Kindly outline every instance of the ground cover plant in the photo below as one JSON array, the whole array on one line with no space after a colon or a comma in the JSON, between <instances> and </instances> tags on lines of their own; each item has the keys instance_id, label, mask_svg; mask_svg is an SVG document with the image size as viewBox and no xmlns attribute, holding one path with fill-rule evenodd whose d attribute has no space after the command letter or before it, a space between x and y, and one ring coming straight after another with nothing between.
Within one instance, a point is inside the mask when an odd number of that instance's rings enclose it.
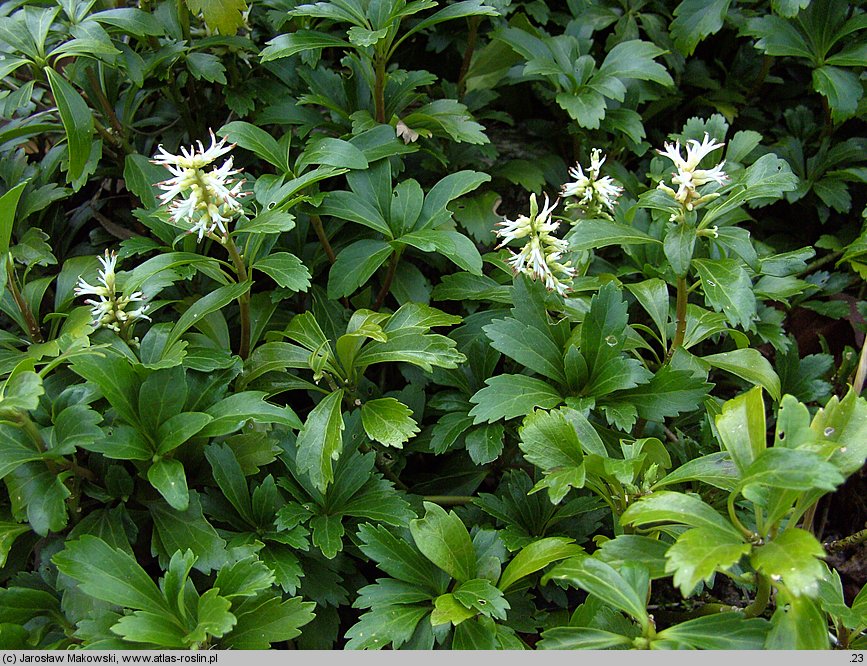
<instances>
[{"instance_id":1,"label":"ground cover plant","mask_svg":"<svg viewBox=\"0 0 867 666\"><path fill-rule=\"evenodd\" d=\"M50 649L867 649L867 403L861 395L867 375L865 77L867 14L860 4L829 0L571 0L554 4L531 0L138 0L3 0L0 4L0 537L0 647Z\"/></svg>"}]
</instances>

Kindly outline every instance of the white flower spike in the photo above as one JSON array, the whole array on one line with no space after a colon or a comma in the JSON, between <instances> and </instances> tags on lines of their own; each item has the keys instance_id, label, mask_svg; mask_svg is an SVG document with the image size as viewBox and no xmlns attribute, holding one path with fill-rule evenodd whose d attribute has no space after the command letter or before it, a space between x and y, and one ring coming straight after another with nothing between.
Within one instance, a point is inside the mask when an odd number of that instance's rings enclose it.
<instances>
[{"instance_id":1,"label":"white flower spike","mask_svg":"<svg viewBox=\"0 0 867 666\"><path fill-rule=\"evenodd\" d=\"M562 197L575 197L579 201L567 203L567 208L579 208L585 217L610 219L618 197L623 193L623 189L610 176L599 177L602 166L607 158L599 149L592 149L591 154L591 163L586 174L579 163L569 170L569 175L575 180L564 185L561 192Z\"/></svg>"},{"instance_id":2,"label":"white flower spike","mask_svg":"<svg viewBox=\"0 0 867 666\"><path fill-rule=\"evenodd\" d=\"M240 199L246 194L241 191L244 181L235 181L231 178L240 171L233 169L233 160L230 156L220 167L205 171L206 167L232 150L235 144L227 145L225 138L218 141L211 130L211 144L206 150L201 141L197 141L197 149L181 147L181 154L175 155L168 152L160 145L152 162L167 167L173 177L158 184L164 192L160 197L162 204L170 204L171 217L175 223L190 225L189 232L197 235L200 242L205 235L218 231L224 237L228 236L230 222L241 209Z\"/></svg>"},{"instance_id":3,"label":"white flower spike","mask_svg":"<svg viewBox=\"0 0 867 666\"><path fill-rule=\"evenodd\" d=\"M98 327L103 326L119 333L125 333L128 326L140 319L151 319L146 315L147 303L132 311L125 310L131 303L136 302L144 303L145 299L141 291L137 291L127 295L117 293L115 269L117 262L117 253L106 250L104 256L98 258L102 266L98 274L100 284L95 286L88 283L80 277L74 291L76 296L92 295L98 298L85 300L86 304L90 305L93 318L93 326Z\"/></svg>"},{"instance_id":4,"label":"white flower spike","mask_svg":"<svg viewBox=\"0 0 867 666\"><path fill-rule=\"evenodd\" d=\"M720 195L716 193L699 194L697 188L712 182L722 185L728 181L728 176L723 170L725 160L710 169L697 169L701 160L715 150L723 147L725 143L716 143L706 132L702 141L692 140L687 142L685 159L681 154L681 147L679 141L672 144L665 142L663 151L657 150L657 153L670 159L679 171L672 175L672 183L678 187L676 191L661 181L657 187L681 204L685 210L691 211Z\"/></svg>"},{"instance_id":5,"label":"white flower spike","mask_svg":"<svg viewBox=\"0 0 867 666\"><path fill-rule=\"evenodd\" d=\"M502 247L513 240L528 239L518 254L510 251L509 263L515 274L523 273L534 280L541 280L549 291L554 291L564 296L571 288L571 280L575 274L575 270L569 261L561 262L563 255L568 249L568 242L553 235L560 225L550 217L560 200L549 205L549 198L545 194L545 204L540 212L535 194L530 195L530 216L521 215L514 221L506 219L498 223L497 236L503 239L497 248Z\"/></svg>"}]
</instances>

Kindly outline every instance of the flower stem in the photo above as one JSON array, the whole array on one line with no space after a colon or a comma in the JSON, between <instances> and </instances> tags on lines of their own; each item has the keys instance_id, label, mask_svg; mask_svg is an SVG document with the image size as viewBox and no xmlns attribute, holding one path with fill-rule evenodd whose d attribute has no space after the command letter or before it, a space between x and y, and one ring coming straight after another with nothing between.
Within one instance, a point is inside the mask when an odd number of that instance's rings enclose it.
<instances>
[{"instance_id":1,"label":"flower stem","mask_svg":"<svg viewBox=\"0 0 867 666\"><path fill-rule=\"evenodd\" d=\"M372 307L373 311L378 311L382 306L391 289L392 284L400 258L401 251L399 248L392 256L384 281L380 290Z\"/></svg>"},{"instance_id":2,"label":"flower stem","mask_svg":"<svg viewBox=\"0 0 867 666\"><path fill-rule=\"evenodd\" d=\"M18 282L12 261L11 256L7 255L7 284L14 300L25 321L31 341L38 344L44 342L39 324L26 300L24 299L18 286Z\"/></svg>"},{"instance_id":3,"label":"flower stem","mask_svg":"<svg viewBox=\"0 0 867 666\"><path fill-rule=\"evenodd\" d=\"M670 348L666 357L666 363L670 360L675 352L682 344L685 336L686 326L686 317L688 288L686 282L686 276L682 275L677 278L676 293L676 328L675 335Z\"/></svg>"},{"instance_id":4,"label":"flower stem","mask_svg":"<svg viewBox=\"0 0 867 666\"><path fill-rule=\"evenodd\" d=\"M829 552L834 552L839 551L856 546L867 541L867 526L865 528L853 534L841 539L825 543L824 548Z\"/></svg>"},{"instance_id":5,"label":"flower stem","mask_svg":"<svg viewBox=\"0 0 867 666\"><path fill-rule=\"evenodd\" d=\"M239 356L246 361L250 352L251 330L250 299L250 294L248 290L238 298L240 322L241 324L241 337L239 345ZM238 282L246 282L248 279L248 273L244 261L231 237L227 235L221 241L228 253L234 266Z\"/></svg>"},{"instance_id":6,"label":"flower stem","mask_svg":"<svg viewBox=\"0 0 867 666\"><path fill-rule=\"evenodd\" d=\"M433 495L435 496L424 496L422 500L445 506L463 505L471 503L476 499L472 496Z\"/></svg>"}]
</instances>

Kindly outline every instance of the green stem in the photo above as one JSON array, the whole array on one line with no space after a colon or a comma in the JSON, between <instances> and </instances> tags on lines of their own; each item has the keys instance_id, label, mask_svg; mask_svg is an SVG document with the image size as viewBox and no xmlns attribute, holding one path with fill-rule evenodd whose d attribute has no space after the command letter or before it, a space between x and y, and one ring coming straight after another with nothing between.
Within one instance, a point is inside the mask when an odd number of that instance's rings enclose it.
<instances>
[{"instance_id":1,"label":"green stem","mask_svg":"<svg viewBox=\"0 0 867 666\"><path fill-rule=\"evenodd\" d=\"M798 277L802 277L811 273L826 265L835 261L844 254L844 250L837 250L839 251L832 252L809 264L808 264L806 268L798 274Z\"/></svg>"},{"instance_id":2,"label":"green stem","mask_svg":"<svg viewBox=\"0 0 867 666\"><path fill-rule=\"evenodd\" d=\"M450 506L465 505L471 503L476 499L472 496L432 495L434 496L424 496L422 500L445 506Z\"/></svg>"},{"instance_id":3,"label":"green stem","mask_svg":"<svg viewBox=\"0 0 867 666\"><path fill-rule=\"evenodd\" d=\"M737 516L735 506L735 500L739 492L730 492L727 502L727 508L729 517L731 521L744 536L748 541L754 539L754 534L744 526Z\"/></svg>"},{"instance_id":4,"label":"green stem","mask_svg":"<svg viewBox=\"0 0 867 666\"><path fill-rule=\"evenodd\" d=\"M310 220L312 225L330 263L334 264L336 260L336 256L325 233L324 227L320 216L316 214L310 214Z\"/></svg>"},{"instance_id":5,"label":"green stem","mask_svg":"<svg viewBox=\"0 0 867 666\"><path fill-rule=\"evenodd\" d=\"M466 79L471 63L477 40L478 28L481 21L481 16L471 16L468 19L469 32L468 30L467 45L463 57L458 80L458 95L459 99L463 98L466 92Z\"/></svg>"},{"instance_id":6,"label":"green stem","mask_svg":"<svg viewBox=\"0 0 867 666\"><path fill-rule=\"evenodd\" d=\"M31 309L21 293L11 256L7 254L7 284L14 300L25 321L31 341L38 344L44 342L40 327Z\"/></svg>"},{"instance_id":7,"label":"green stem","mask_svg":"<svg viewBox=\"0 0 867 666\"><path fill-rule=\"evenodd\" d=\"M239 347L239 356L246 361L250 353L251 330L250 299L249 290L238 298L240 320L241 326L241 337ZM225 236L221 241L228 253L234 266L238 282L246 282L248 279L248 273L243 258L240 254L236 245L230 236Z\"/></svg>"},{"instance_id":8,"label":"green stem","mask_svg":"<svg viewBox=\"0 0 867 666\"><path fill-rule=\"evenodd\" d=\"M743 614L743 618L752 618L757 617L763 613L768 606L770 598L770 579L763 574L757 572L757 583L758 585L755 600L744 609Z\"/></svg>"},{"instance_id":9,"label":"green stem","mask_svg":"<svg viewBox=\"0 0 867 666\"><path fill-rule=\"evenodd\" d=\"M386 73L386 60L384 56L377 53L374 57L374 71L375 75L374 90L375 116L376 121L381 124L386 123L385 108L385 100L384 96Z\"/></svg>"},{"instance_id":10,"label":"green stem","mask_svg":"<svg viewBox=\"0 0 867 666\"><path fill-rule=\"evenodd\" d=\"M124 129L103 90L101 84L92 67L88 67L86 70L89 81L99 104L108 119L110 124L116 133L119 140L124 143ZM132 152L127 149L126 152Z\"/></svg>"},{"instance_id":11,"label":"green stem","mask_svg":"<svg viewBox=\"0 0 867 666\"><path fill-rule=\"evenodd\" d=\"M372 307L373 311L378 311L382 306L389 293L396 271L400 259L401 251L399 248L392 256L384 281L380 290Z\"/></svg>"},{"instance_id":12,"label":"green stem","mask_svg":"<svg viewBox=\"0 0 867 666\"><path fill-rule=\"evenodd\" d=\"M682 345L685 336L687 320L686 319L688 288L686 282L686 275L678 276L676 287L677 291L676 296L676 328L675 335L670 348L666 357L666 363L670 360L678 348Z\"/></svg>"}]
</instances>

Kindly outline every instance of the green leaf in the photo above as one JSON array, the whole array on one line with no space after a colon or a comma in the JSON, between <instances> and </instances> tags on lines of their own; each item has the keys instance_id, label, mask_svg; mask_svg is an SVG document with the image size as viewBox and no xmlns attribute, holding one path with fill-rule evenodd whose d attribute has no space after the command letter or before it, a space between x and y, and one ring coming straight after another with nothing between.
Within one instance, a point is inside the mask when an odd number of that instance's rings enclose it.
<instances>
[{"instance_id":1,"label":"green leaf","mask_svg":"<svg viewBox=\"0 0 867 666\"><path fill-rule=\"evenodd\" d=\"M364 430L370 438L386 446L402 447L404 443L416 435L419 431L417 424L412 418L412 411L405 405L394 398L381 398L365 402L361 408L361 417Z\"/></svg>"},{"instance_id":2,"label":"green leaf","mask_svg":"<svg viewBox=\"0 0 867 666\"><path fill-rule=\"evenodd\" d=\"M138 412L142 422L148 433L155 433L162 424L169 419L181 413L186 400L188 391L185 372L181 365L154 371L143 381L138 393Z\"/></svg>"},{"instance_id":3,"label":"green leaf","mask_svg":"<svg viewBox=\"0 0 867 666\"><path fill-rule=\"evenodd\" d=\"M184 512L177 511L161 501L151 503L148 507L155 527L151 547L160 555L164 567L176 551L191 550L196 557L195 568L207 574L213 569L219 569L227 560L226 541L219 536L214 528L204 517L198 493L192 489L189 493L189 506Z\"/></svg>"},{"instance_id":4,"label":"green leaf","mask_svg":"<svg viewBox=\"0 0 867 666\"><path fill-rule=\"evenodd\" d=\"M740 262L734 259L695 259L692 263L701 278L705 296L710 305L718 312L723 312L732 324L747 329L751 329L753 320L756 316L756 299L752 289L752 284Z\"/></svg>"},{"instance_id":5,"label":"green leaf","mask_svg":"<svg viewBox=\"0 0 867 666\"><path fill-rule=\"evenodd\" d=\"M664 365L647 383L617 394L617 399L635 406L640 417L652 421L657 421L693 410L708 393L713 386L689 371L676 369L669 365Z\"/></svg>"},{"instance_id":6,"label":"green leaf","mask_svg":"<svg viewBox=\"0 0 867 666\"><path fill-rule=\"evenodd\" d=\"M314 619L313 609L316 605L312 602L304 602L299 596L284 601L280 596L266 593L245 600L231 610L238 620L232 631L219 641L220 648L243 650L262 650L271 648L271 644L291 640L300 635L300 628Z\"/></svg>"},{"instance_id":7,"label":"green leaf","mask_svg":"<svg viewBox=\"0 0 867 666\"><path fill-rule=\"evenodd\" d=\"M621 569L624 565L633 564L639 564L647 569L651 579L657 579L667 577L665 569L666 563L665 554L669 547L668 543L658 539L632 534L620 534L615 538L604 541L594 555L598 559L609 564L616 569Z\"/></svg>"},{"instance_id":8,"label":"green leaf","mask_svg":"<svg viewBox=\"0 0 867 666\"><path fill-rule=\"evenodd\" d=\"M180 316L171 331L166 341L164 349L168 349L193 325L208 315L219 310L240 297L250 289L251 283L247 282L235 283L220 287L201 297Z\"/></svg>"},{"instance_id":9,"label":"green leaf","mask_svg":"<svg viewBox=\"0 0 867 666\"><path fill-rule=\"evenodd\" d=\"M571 118L577 122L579 126L589 129L599 129L601 120L605 117L606 105L605 98L599 93L584 87L579 93L568 92L564 91L557 94L555 100L559 106L565 110Z\"/></svg>"},{"instance_id":10,"label":"green leaf","mask_svg":"<svg viewBox=\"0 0 867 666\"><path fill-rule=\"evenodd\" d=\"M562 410L545 411L540 409L532 412L528 415L519 431L521 449L528 461L545 471L553 471L560 468L579 467L583 464L583 451L576 430L566 419Z\"/></svg>"},{"instance_id":11,"label":"green leaf","mask_svg":"<svg viewBox=\"0 0 867 666\"><path fill-rule=\"evenodd\" d=\"M742 474L766 449L765 432L765 411L761 387L756 387L726 402L722 407L722 411L714 420L722 443Z\"/></svg>"},{"instance_id":12,"label":"green leaf","mask_svg":"<svg viewBox=\"0 0 867 666\"><path fill-rule=\"evenodd\" d=\"M330 514L332 515L321 515L313 517L310 521L310 526L312 530L312 538L313 544L319 548L324 556L329 559L333 559L343 548L343 544L342 540L344 533L344 527L342 523L342 515Z\"/></svg>"},{"instance_id":13,"label":"green leaf","mask_svg":"<svg viewBox=\"0 0 867 666\"><path fill-rule=\"evenodd\" d=\"M160 493L172 507L179 511L185 511L189 505L189 494L184 466L180 461L172 459L161 459L152 465L148 470L147 476L150 482Z\"/></svg>"},{"instance_id":14,"label":"green leaf","mask_svg":"<svg viewBox=\"0 0 867 666\"><path fill-rule=\"evenodd\" d=\"M241 121L231 121L216 132L219 137L224 137L229 141L236 144L242 148L248 150L276 167L281 171L287 173L291 172L288 161L287 151L281 149L276 139L266 132L253 124Z\"/></svg>"},{"instance_id":15,"label":"green leaf","mask_svg":"<svg viewBox=\"0 0 867 666\"><path fill-rule=\"evenodd\" d=\"M342 298L350 295L367 282L376 271L393 253L392 246L382 240L364 239L351 244L340 252L330 270L328 282L328 298L333 299Z\"/></svg>"},{"instance_id":16,"label":"green leaf","mask_svg":"<svg viewBox=\"0 0 867 666\"><path fill-rule=\"evenodd\" d=\"M666 257L676 275L681 276L686 275L693 256L696 237L696 232L693 226L683 223L672 225L665 237L663 246Z\"/></svg>"},{"instance_id":17,"label":"green leaf","mask_svg":"<svg viewBox=\"0 0 867 666\"><path fill-rule=\"evenodd\" d=\"M459 581L463 582L474 578L476 573L476 556L471 539L463 523L453 511L447 513L441 506L428 502L424 502L425 514L423 518L410 521L410 531L419 550L434 564Z\"/></svg>"},{"instance_id":18,"label":"green leaf","mask_svg":"<svg viewBox=\"0 0 867 666\"><path fill-rule=\"evenodd\" d=\"M819 410L809 427L816 436L835 442L839 446L830 461L847 477L861 468L867 455L867 401L857 396L852 388L841 401L834 395L828 402L824 408Z\"/></svg>"},{"instance_id":19,"label":"green leaf","mask_svg":"<svg viewBox=\"0 0 867 666\"><path fill-rule=\"evenodd\" d=\"M243 13L248 9L245 0L185 0L188 7L193 14L202 13L205 21L209 27L218 31L224 35L235 35L237 31L245 25Z\"/></svg>"},{"instance_id":20,"label":"green leaf","mask_svg":"<svg viewBox=\"0 0 867 666\"><path fill-rule=\"evenodd\" d=\"M542 640L537 644L538 648L546 650L571 650L575 649L602 650L616 648L627 649L633 646L633 639L623 635L606 630L587 627L580 627L562 626L542 631Z\"/></svg>"},{"instance_id":21,"label":"green leaf","mask_svg":"<svg viewBox=\"0 0 867 666\"><path fill-rule=\"evenodd\" d=\"M212 416L199 412L183 412L172 417L161 424L157 432L157 453L161 455L173 450L194 436L213 420Z\"/></svg>"},{"instance_id":22,"label":"green leaf","mask_svg":"<svg viewBox=\"0 0 867 666\"><path fill-rule=\"evenodd\" d=\"M21 429L4 424L0 424L0 479L4 478L24 463L42 459L43 455Z\"/></svg>"},{"instance_id":23,"label":"green leaf","mask_svg":"<svg viewBox=\"0 0 867 666\"><path fill-rule=\"evenodd\" d=\"M676 523L696 527L706 528L710 531L719 532L723 538L741 538L740 532L726 519L697 496L688 494L668 491L658 491L639 499L628 507L621 517L621 524L646 525L659 522Z\"/></svg>"},{"instance_id":24,"label":"green leaf","mask_svg":"<svg viewBox=\"0 0 867 666\"><path fill-rule=\"evenodd\" d=\"M310 141L296 163L296 170L300 170L311 164L316 164L351 169L366 169L369 165L368 160L359 148L345 140L328 137L315 139Z\"/></svg>"},{"instance_id":25,"label":"green leaf","mask_svg":"<svg viewBox=\"0 0 867 666\"><path fill-rule=\"evenodd\" d=\"M527 415L536 407L547 409L554 408L562 402L562 398L558 391L543 381L522 375L503 374L485 380L486 387L476 392L469 401L475 405L470 412L475 424L513 418Z\"/></svg>"},{"instance_id":26,"label":"green leaf","mask_svg":"<svg viewBox=\"0 0 867 666\"><path fill-rule=\"evenodd\" d=\"M71 493L60 476L50 470L42 462L29 462L16 467L5 479L14 518L19 521L27 520L34 532L43 537L48 536L49 532L59 532L67 526L68 520L66 501Z\"/></svg>"},{"instance_id":27,"label":"green leaf","mask_svg":"<svg viewBox=\"0 0 867 666\"><path fill-rule=\"evenodd\" d=\"M504 436L505 430L502 424L496 423L483 425L472 429L466 435L464 440L466 449L473 463L477 465L482 465L492 462L497 459L502 452L504 445Z\"/></svg>"},{"instance_id":28,"label":"green leaf","mask_svg":"<svg viewBox=\"0 0 867 666\"><path fill-rule=\"evenodd\" d=\"M732 0L713 0L709 2L705 0L683 0L674 11L675 18L670 27L671 33L678 50L686 56L691 56L699 42L708 36L717 33L722 27Z\"/></svg>"},{"instance_id":29,"label":"green leaf","mask_svg":"<svg viewBox=\"0 0 867 666\"><path fill-rule=\"evenodd\" d=\"M657 634L658 638L665 640L672 640L695 649L712 650L762 650L770 628L768 621L760 618L744 618L742 613L726 612L696 618L671 626Z\"/></svg>"},{"instance_id":30,"label":"green leaf","mask_svg":"<svg viewBox=\"0 0 867 666\"><path fill-rule=\"evenodd\" d=\"M4 567L11 549L18 537L30 531L29 527L18 523L0 520L0 567Z\"/></svg>"},{"instance_id":31,"label":"green leaf","mask_svg":"<svg viewBox=\"0 0 867 666\"><path fill-rule=\"evenodd\" d=\"M232 448L228 443L215 444L205 447L204 453L211 467L214 479L225 497L235 509L242 518L252 525L256 524L253 518L251 499L245 476Z\"/></svg>"},{"instance_id":32,"label":"green leaf","mask_svg":"<svg viewBox=\"0 0 867 666\"><path fill-rule=\"evenodd\" d=\"M690 596L701 581L709 583L715 572L728 570L740 560L742 556L750 552L751 546L728 532L723 533L718 530L700 527L688 530L679 536L677 540L666 552L666 572L673 575L673 584L679 587L684 597Z\"/></svg>"},{"instance_id":33,"label":"green leaf","mask_svg":"<svg viewBox=\"0 0 867 666\"><path fill-rule=\"evenodd\" d=\"M474 121L472 116L465 105L453 99L437 99L414 110L402 118L403 122L409 127L416 131L423 129L448 137L457 142L463 142L478 145L486 144L490 141L484 133L484 126Z\"/></svg>"},{"instance_id":34,"label":"green leaf","mask_svg":"<svg viewBox=\"0 0 867 666\"><path fill-rule=\"evenodd\" d=\"M824 576L825 568L820 560L826 555L823 547L813 535L806 531L795 527L789 527L772 540L754 549L751 556L751 563L756 570L770 577L775 584L781 584L794 595L816 597L819 591L818 584Z\"/></svg>"},{"instance_id":35,"label":"green leaf","mask_svg":"<svg viewBox=\"0 0 867 666\"><path fill-rule=\"evenodd\" d=\"M9 190L0 197L0 257L4 258L9 250L17 206L22 193L29 181L24 181Z\"/></svg>"},{"instance_id":36,"label":"green leaf","mask_svg":"<svg viewBox=\"0 0 867 666\"><path fill-rule=\"evenodd\" d=\"M345 427L341 411L341 405L344 393L342 389L329 394L311 411L298 435L296 461L300 472L308 475L314 486L323 492L334 478L333 461L338 459L343 445L342 432Z\"/></svg>"},{"instance_id":37,"label":"green leaf","mask_svg":"<svg viewBox=\"0 0 867 666\"><path fill-rule=\"evenodd\" d=\"M257 215L251 219L241 218L235 226L233 233L240 233L238 232L261 234L269 234L280 233L290 231L295 228L295 217L287 212L283 207L277 207L263 210Z\"/></svg>"},{"instance_id":38,"label":"green leaf","mask_svg":"<svg viewBox=\"0 0 867 666\"><path fill-rule=\"evenodd\" d=\"M349 629L345 635L348 640L344 647L348 650L375 649L381 649L390 644L396 649L408 641L412 636L420 620L430 612L430 606L406 605L388 605L365 613L360 617L358 622Z\"/></svg>"},{"instance_id":39,"label":"green leaf","mask_svg":"<svg viewBox=\"0 0 867 666\"><path fill-rule=\"evenodd\" d=\"M424 334L420 328L407 328L395 331L387 331L388 338L386 342L371 342L364 346L355 361L354 368L362 370L370 365L388 362L408 362L430 372L434 366L445 368L455 368L466 360L465 356L456 350L456 344L454 340L438 334Z\"/></svg>"},{"instance_id":40,"label":"green leaf","mask_svg":"<svg viewBox=\"0 0 867 666\"><path fill-rule=\"evenodd\" d=\"M750 466L745 469L740 483L745 497L762 505L766 502L765 495L761 486L800 491L814 490L832 491L844 482L844 478L838 469L831 463L824 460L822 456L811 451L781 448L775 447L764 451Z\"/></svg>"},{"instance_id":41,"label":"green leaf","mask_svg":"<svg viewBox=\"0 0 867 666\"><path fill-rule=\"evenodd\" d=\"M523 578L542 569L553 562L569 557L575 556L583 552L583 548L573 543L573 539L561 537L550 537L537 540L521 549L509 563L503 572L497 585L501 591L506 592L510 587Z\"/></svg>"},{"instance_id":42,"label":"green leaf","mask_svg":"<svg viewBox=\"0 0 867 666\"><path fill-rule=\"evenodd\" d=\"M184 639L185 632L178 624L177 620L171 616L145 611L136 611L131 614L121 617L111 628L112 632L131 642L157 645L164 649L188 647Z\"/></svg>"},{"instance_id":43,"label":"green leaf","mask_svg":"<svg viewBox=\"0 0 867 666\"><path fill-rule=\"evenodd\" d=\"M376 562L379 568L391 577L428 589L435 585L437 569L433 568L430 563L420 552L405 541L397 537L382 525L361 524L358 533L361 543L359 547L364 554Z\"/></svg>"},{"instance_id":44,"label":"green leaf","mask_svg":"<svg viewBox=\"0 0 867 666\"><path fill-rule=\"evenodd\" d=\"M214 582L214 588L219 589L220 595L228 599L255 596L260 592L269 588L274 583L275 577L272 571L262 562L251 556L246 557L220 569Z\"/></svg>"},{"instance_id":45,"label":"green leaf","mask_svg":"<svg viewBox=\"0 0 867 666\"><path fill-rule=\"evenodd\" d=\"M353 47L350 43L336 36L326 33L308 30L297 30L297 31L280 35L267 42L267 46L260 54L262 62L266 62L290 56L305 51L316 49L336 47L341 49Z\"/></svg>"},{"instance_id":46,"label":"green leaf","mask_svg":"<svg viewBox=\"0 0 867 666\"><path fill-rule=\"evenodd\" d=\"M566 383L563 365L562 351L549 336L541 334L539 329L510 317L505 319L498 319L483 328L486 335L491 341L491 346L524 366L561 384Z\"/></svg>"},{"instance_id":47,"label":"green leaf","mask_svg":"<svg viewBox=\"0 0 867 666\"><path fill-rule=\"evenodd\" d=\"M296 292L306 292L310 285L310 274L303 262L293 254L286 252L277 252L255 262L254 268L268 274L280 286Z\"/></svg>"},{"instance_id":48,"label":"green leaf","mask_svg":"<svg viewBox=\"0 0 867 666\"><path fill-rule=\"evenodd\" d=\"M458 601L454 594L448 593L439 596L434 602L434 609L431 614L430 621L431 625L435 626L443 624L450 624L457 626L478 614L476 610L469 608Z\"/></svg>"},{"instance_id":49,"label":"green leaf","mask_svg":"<svg viewBox=\"0 0 867 666\"><path fill-rule=\"evenodd\" d=\"M653 486L654 489L674 484L697 480L720 489L731 491L736 487L739 477L739 473L733 461L727 452L717 452L688 461L664 477Z\"/></svg>"},{"instance_id":50,"label":"green leaf","mask_svg":"<svg viewBox=\"0 0 867 666\"><path fill-rule=\"evenodd\" d=\"M486 616L502 620L506 620L506 612L510 607L509 603L503 598L503 592L492 584L489 580L476 578L463 583L456 588L453 593L455 598L467 608Z\"/></svg>"},{"instance_id":51,"label":"green leaf","mask_svg":"<svg viewBox=\"0 0 867 666\"><path fill-rule=\"evenodd\" d=\"M771 619L772 626L764 647L767 650L831 650L828 627L828 618L821 610L817 602L806 596L798 596L786 593L785 589L778 588L776 595L776 609Z\"/></svg>"},{"instance_id":52,"label":"green leaf","mask_svg":"<svg viewBox=\"0 0 867 666\"><path fill-rule=\"evenodd\" d=\"M616 77L620 79L634 79L654 82L664 86L671 86L674 82L664 66L652 60L662 55L666 52L652 43L639 40L622 41L611 49L600 67L598 74L593 77Z\"/></svg>"},{"instance_id":53,"label":"green leaf","mask_svg":"<svg viewBox=\"0 0 867 666\"><path fill-rule=\"evenodd\" d=\"M53 556L52 561L62 573L78 582L81 590L92 597L127 608L145 610L160 615L171 615L168 604L154 582L130 554L120 549L113 548L97 537L86 535L77 540L66 543L64 549Z\"/></svg>"},{"instance_id":54,"label":"green leaf","mask_svg":"<svg viewBox=\"0 0 867 666\"><path fill-rule=\"evenodd\" d=\"M87 104L75 88L50 67L44 68L66 134L69 158L67 181L71 183L77 183L83 176L89 160L93 143L92 138L94 129L93 114Z\"/></svg>"},{"instance_id":55,"label":"green leaf","mask_svg":"<svg viewBox=\"0 0 867 666\"><path fill-rule=\"evenodd\" d=\"M780 379L768 360L756 349L747 348L701 357L701 361L717 368L724 370L766 389L771 396L778 402L781 397Z\"/></svg>"},{"instance_id":56,"label":"green leaf","mask_svg":"<svg viewBox=\"0 0 867 666\"><path fill-rule=\"evenodd\" d=\"M568 559L555 566L542 580L543 584L552 579L564 580L598 597L606 603L628 614L643 626L647 626L649 622L644 599L640 598L633 586L617 571L609 565L594 558L585 555Z\"/></svg>"},{"instance_id":57,"label":"green leaf","mask_svg":"<svg viewBox=\"0 0 867 666\"><path fill-rule=\"evenodd\" d=\"M225 73L226 69L218 57L214 54L199 52L187 53L186 60L187 66L190 73L195 79L200 80L227 85Z\"/></svg>"},{"instance_id":58,"label":"green leaf","mask_svg":"<svg viewBox=\"0 0 867 666\"><path fill-rule=\"evenodd\" d=\"M140 425L137 409L133 401L135 396L139 395L139 380L126 358L110 354L99 359L96 355L88 355L76 356L71 365L71 369L86 380L97 385L102 393L121 418L132 425Z\"/></svg>"},{"instance_id":59,"label":"green leaf","mask_svg":"<svg viewBox=\"0 0 867 666\"><path fill-rule=\"evenodd\" d=\"M475 275L482 275L482 258L472 241L459 232L446 230L425 229L400 236L395 242L413 246L425 252L437 252L445 256L459 267Z\"/></svg>"},{"instance_id":60,"label":"green leaf","mask_svg":"<svg viewBox=\"0 0 867 666\"><path fill-rule=\"evenodd\" d=\"M289 406L279 407L264 400L266 393L259 391L245 391L230 395L207 408L206 413L214 418L198 434L203 437L216 437L229 434L239 429L250 420L259 423L275 423L288 426L292 428L301 428L301 422Z\"/></svg>"},{"instance_id":61,"label":"green leaf","mask_svg":"<svg viewBox=\"0 0 867 666\"><path fill-rule=\"evenodd\" d=\"M858 75L854 72L827 65L812 70L813 88L826 98L831 111L831 117L835 123L840 123L856 114L863 93L863 89Z\"/></svg>"}]
</instances>

